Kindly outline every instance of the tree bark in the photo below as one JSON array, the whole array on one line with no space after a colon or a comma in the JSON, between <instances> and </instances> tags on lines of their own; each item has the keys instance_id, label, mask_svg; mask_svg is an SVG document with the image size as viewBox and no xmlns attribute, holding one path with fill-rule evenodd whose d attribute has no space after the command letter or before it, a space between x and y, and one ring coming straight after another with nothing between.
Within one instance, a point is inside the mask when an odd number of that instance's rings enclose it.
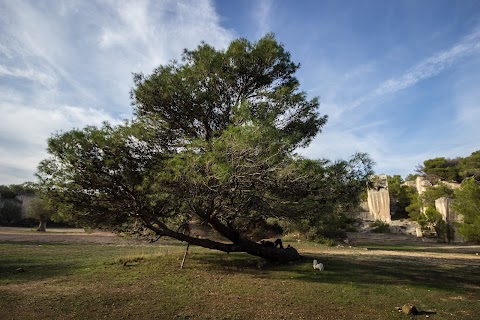
<instances>
[{"instance_id":1,"label":"tree bark","mask_svg":"<svg viewBox=\"0 0 480 320\"><path fill-rule=\"evenodd\" d=\"M265 246L261 244L247 239L241 236L233 237L231 244L200 238L194 237L168 229L165 225L161 228L156 227L151 224L147 224L147 227L154 231L157 235L170 237L190 244L221 251L229 253L232 252L243 252L266 259L273 262L283 263L298 260L302 257L294 247L280 248L276 248ZM238 232L232 228L224 225L217 221L212 226L216 229L222 225L222 233L230 229L232 235Z\"/></svg>"},{"instance_id":2,"label":"tree bark","mask_svg":"<svg viewBox=\"0 0 480 320\"><path fill-rule=\"evenodd\" d=\"M46 231L46 227L47 221L42 219L41 221L40 219L39 227L38 225L37 231L41 232L45 232Z\"/></svg>"},{"instance_id":3,"label":"tree bark","mask_svg":"<svg viewBox=\"0 0 480 320\"><path fill-rule=\"evenodd\" d=\"M297 250L293 247L281 248L277 248L267 247L261 244L255 242L249 241L248 243L244 243L242 246L245 252L249 254L257 256L273 262L286 263L292 261L299 260L301 257Z\"/></svg>"}]
</instances>

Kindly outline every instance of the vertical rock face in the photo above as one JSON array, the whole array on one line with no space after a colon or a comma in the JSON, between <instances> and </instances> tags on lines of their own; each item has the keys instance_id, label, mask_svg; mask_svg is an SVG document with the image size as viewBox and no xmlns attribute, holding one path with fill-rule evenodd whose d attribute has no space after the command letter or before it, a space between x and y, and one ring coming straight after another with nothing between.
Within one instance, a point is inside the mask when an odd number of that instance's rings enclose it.
<instances>
[{"instance_id":1,"label":"vertical rock face","mask_svg":"<svg viewBox=\"0 0 480 320\"><path fill-rule=\"evenodd\" d=\"M460 222L464 221L462 216L455 213L451 208L452 199L446 197L442 197L435 200L435 204L436 210L440 212L442 214L443 220L449 224L455 222Z\"/></svg>"},{"instance_id":2,"label":"vertical rock face","mask_svg":"<svg viewBox=\"0 0 480 320\"><path fill-rule=\"evenodd\" d=\"M449 206L451 201L452 200L446 197L442 197L435 200L435 206L437 211L440 212L445 222L449 223L450 218L449 215Z\"/></svg>"},{"instance_id":3,"label":"vertical rock face","mask_svg":"<svg viewBox=\"0 0 480 320\"><path fill-rule=\"evenodd\" d=\"M388 189L372 190L371 188L368 192L368 203L370 214L373 218L373 220L381 220L387 223L391 223L390 204L390 200L389 193Z\"/></svg>"},{"instance_id":4,"label":"vertical rock face","mask_svg":"<svg viewBox=\"0 0 480 320\"><path fill-rule=\"evenodd\" d=\"M456 242L463 242L464 240L456 231L455 233L456 226L455 222L463 222L463 216L456 214L451 208L452 199L446 197L442 197L435 200L435 206L437 211L441 213L443 219L447 224L449 229L448 233L452 229L453 234L450 239Z\"/></svg>"},{"instance_id":5,"label":"vertical rock face","mask_svg":"<svg viewBox=\"0 0 480 320\"><path fill-rule=\"evenodd\" d=\"M368 190L368 199L367 199L371 220L380 220L389 223L391 222L390 205L390 198L388 188L387 176L383 174L372 177L373 188Z\"/></svg>"},{"instance_id":6,"label":"vertical rock face","mask_svg":"<svg viewBox=\"0 0 480 320\"><path fill-rule=\"evenodd\" d=\"M442 183L450 187L450 188L455 190L461 188L461 183L452 182L448 182L444 181Z\"/></svg>"},{"instance_id":7,"label":"vertical rock face","mask_svg":"<svg viewBox=\"0 0 480 320\"><path fill-rule=\"evenodd\" d=\"M420 177L420 176L416 178L415 182L415 186L419 195L426 191L426 187L428 186L432 186L432 184L427 180L423 177Z\"/></svg>"}]
</instances>

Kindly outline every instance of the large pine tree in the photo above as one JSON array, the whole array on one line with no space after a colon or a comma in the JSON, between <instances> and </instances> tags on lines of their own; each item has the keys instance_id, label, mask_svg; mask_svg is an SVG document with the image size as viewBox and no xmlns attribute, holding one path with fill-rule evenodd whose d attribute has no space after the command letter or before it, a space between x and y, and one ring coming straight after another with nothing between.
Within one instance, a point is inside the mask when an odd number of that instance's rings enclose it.
<instances>
[{"instance_id":1,"label":"large pine tree","mask_svg":"<svg viewBox=\"0 0 480 320\"><path fill-rule=\"evenodd\" d=\"M299 259L299 254L294 248L282 249L265 247L255 242L242 232L245 221L271 217L297 219L329 214L355 200L371 170L371 161L363 154L350 161L341 161L331 164L325 161L313 161L302 159L294 154L295 150L308 145L326 122L327 117L318 115L318 98L308 100L294 75L299 66L291 61L289 53L269 34L255 43L242 39L234 40L225 52L204 44L193 50L184 52L181 61L158 67L150 76L134 75L135 86L132 92L135 120L115 128L107 124L100 128L92 127L54 135L49 141L48 150L51 156L40 164L38 174L43 191L57 204L59 210L86 224L121 229L146 228L158 236L167 236L196 245L229 252L245 252L271 260L284 262ZM228 241L217 241L189 236L188 225L195 218L208 224Z\"/></svg>"}]
</instances>

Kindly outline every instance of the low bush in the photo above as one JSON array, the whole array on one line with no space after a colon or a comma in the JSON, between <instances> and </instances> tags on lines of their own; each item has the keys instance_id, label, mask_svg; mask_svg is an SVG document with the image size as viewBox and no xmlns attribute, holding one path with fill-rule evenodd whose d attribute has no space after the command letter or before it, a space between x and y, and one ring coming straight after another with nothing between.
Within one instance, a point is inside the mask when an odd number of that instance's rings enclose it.
<instances>
[{"instance_id":1,"label":"low bush","mask_svg":"<svg viewBox=\"0 0 480 320\"><path fill-rule=\"evenodd\" d=\"M371 232L376 233L390 233L390 226L389 224L385 222L380 220L376 220L370 224L370 227L374 229L371 230Z\"/></svg>"}]
</instances>

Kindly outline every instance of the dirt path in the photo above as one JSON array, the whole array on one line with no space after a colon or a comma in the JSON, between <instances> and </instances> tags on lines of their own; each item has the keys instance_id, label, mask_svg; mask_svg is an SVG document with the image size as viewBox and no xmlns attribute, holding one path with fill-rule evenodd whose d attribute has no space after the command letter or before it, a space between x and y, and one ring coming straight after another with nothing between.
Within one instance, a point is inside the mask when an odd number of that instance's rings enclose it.
<instances>
[{"instance_id":1,"label":"dirt path","mask_svg":"<svg viewBox=\"0 0 480 320\"><path fill-rule=\"evenodd\" d=\"M128 241L110 232L96 231L91 233L87 233L82 229L50 229L46 232L38 232L31 229L21 228L12 228L0 227L0 242L28 242L51 243L87 243L110 244L116 244L127 243Z\"/></svg>"},{"instance_id":2,"label":"dirt path","mask_svg":"<svg viewBox=\"0 0 480 320\"><path fill-rule=\"evenodd\" d=\"M440 245L438 246L419 246L415 248L415 251L406 251L391 249L386 250L382 249L370 249L362 247L335 247L329 248L321 247L317 250L308 250L314 254L318 252L320 256L357 256L362 259L370 259L394 260L399 258L404 259L418 259L434 261L438 263L446 262L454 264L465 265L480 266L480 246L452 246Z\"/></svg>"}]
</instances>

